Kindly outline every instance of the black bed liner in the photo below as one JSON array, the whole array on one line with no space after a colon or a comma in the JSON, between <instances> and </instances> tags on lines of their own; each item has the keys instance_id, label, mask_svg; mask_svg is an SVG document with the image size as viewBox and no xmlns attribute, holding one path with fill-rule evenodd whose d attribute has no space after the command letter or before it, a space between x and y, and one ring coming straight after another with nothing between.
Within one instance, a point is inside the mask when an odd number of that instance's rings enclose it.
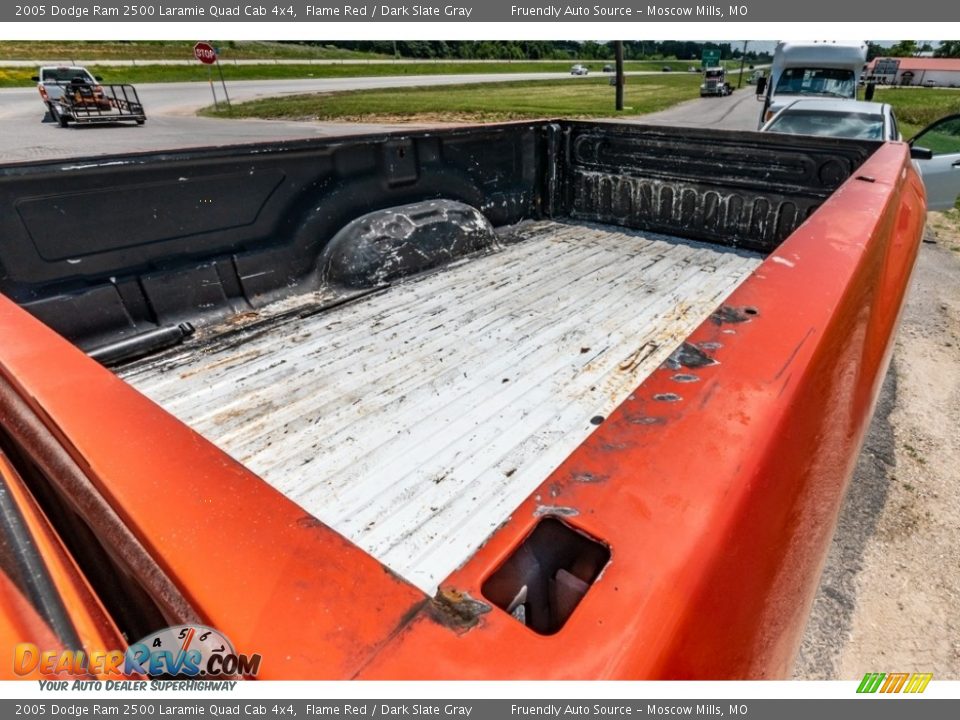
<instances>
[{"instance_id":1,"label":"black bed liner","mask_svg":"<svg viewBox=\"0 0 960 720\"><path fill-rule=\"evenodd\" d=\"M189 321L195 324L260 307L273 300L322 288L318 264L330 240L354 219L374 211L442 197L477 208L494 227L543 218L582 220L664 233L768 254L817 208L880 144L872 142L596 122L538 121L440 130L96 157L0 166L0 290L86 350Z\"/></svg>"}]
</instances>

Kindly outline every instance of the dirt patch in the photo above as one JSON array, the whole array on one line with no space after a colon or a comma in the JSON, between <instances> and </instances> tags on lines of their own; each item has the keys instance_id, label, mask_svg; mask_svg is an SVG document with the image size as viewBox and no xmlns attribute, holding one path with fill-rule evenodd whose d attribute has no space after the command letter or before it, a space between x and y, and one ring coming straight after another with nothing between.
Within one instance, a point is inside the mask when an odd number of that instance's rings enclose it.
<instances>
[{"instance_id":1,"label":"dirt patch","mask_svg":"<svg viewBox=\"0 0 960 720\"><path fill-rule=\"evenodd\" d=\"M845 503L795 667L797 679L859 679L867 672L932 672L935 679L960 679L960 495L957 488L960 483L960 212L931 213L896 343L894 358Z\"/></svg>"},{"instance_id":2,"label":"dirt patch","mask_svg":"<svg viewBox=\"0 0 960 720\"><path fill-rule=\"evenodd\" d=\"M481 122L495 122L516 119L520 116L505 114L494 114L475 112L467 113L445 112L433 112L429 113L397 114L381 113L350 115L336 118L337 122L355 123L353 122L395 124L405 124L409 123L424 124L471 124Z\"/></svg>"},{"instance_id":3,"label":"dirt patch","mask_svg":"<svg viewBox=\"0 0 960 720\"><path fill-rule=\"evenodd\" d=\"M315 115L282 115L270 119L307 122L333 122L347 124L356 123L402 125L410 124L440 126L498 122L537 119L532 115L519 113L475 112L428 112L403 114L387 113L363 113L339 115L335 117L323 117ZM569 116L574 120L582 116Z\"/></svg>"}]
</instances>

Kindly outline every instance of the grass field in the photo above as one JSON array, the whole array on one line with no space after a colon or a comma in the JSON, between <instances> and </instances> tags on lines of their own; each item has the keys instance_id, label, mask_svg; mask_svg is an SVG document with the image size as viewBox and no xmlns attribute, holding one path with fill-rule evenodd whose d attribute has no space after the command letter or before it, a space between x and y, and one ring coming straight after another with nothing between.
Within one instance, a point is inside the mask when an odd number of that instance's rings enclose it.
<instances>
[{"instance_id":1,"label":"grass field","mask_svg":"<svg viewBox=\"0 0 960 720\"><path fill-rule=\"evenodd\" d=\"M937 119L946 115L960 113L960 88L905 88L880 86L876 92L873 101L888 103L892 106L900 126L901 133L905 139L909 139L927 125Z\"/></svg>"},{"instance_id":2,"label":"grass field","mask_svg":"<svg viewBox=\"0 0 960 720\"><path fill-rule=\"evenodd\" d=\"M529 81L405 89L401 93L394 89L289 96L281 98L270 98L234 105L231 117L252 117L272 119L336 120L360 122L435 121L495 121L541 117L585 117L614 116L614 88L609 85L606 77L587 77L557 81ZM637 115L657 111L696 96L699 76L691 74L630 77L625 87L625 115ZM218 113L209 108L201 113L212 116L228 116L225 110Z\"/></svg>"},{"instance_id":3,"label":"grass field","mask_svg":"<svg viewBox=\"0 0 960 720\"><path fill-rule=\"evenodd\" d=\"M233 65L224 60L221 64L226 81L243 80L387 76L543 72L568 73L571 66L571 62L551 62L547 63L519 62L474 63L446 62L310 65L294 64ZM121 67L87 64L87 68L108 83L206 82L210 67L198 64L169 66L151 65ZM0 68L0 87L28 87L32 85L31 76L36 74L36 68ZM663 63L634 62L625 64L626 70L659 70ZM587 62L592 74L601 75L602 62ZM699 77L690 72L691 77Z\"/></svg>"},{"instance_id":4,"label":"grass field","mask_svg":"<svg viewBox=\"0 0 960 720\"><path fill-rule=\"evenodd\" d=\"M585 117L613 115L609 73L601 73L606 61L581 61L592 71L588 77L555 82L536 82L415 89L401 93L393 91L368 91L326 95L295 96L234 106L234 117L299 118L354 120L440 119L477 121L540 116ZM222 67L226 82L259 79L330 78L367 76L541 72L567 73L573 61L529 62L450 62L349 63L353 60L384 59L375 55L316 46L244 41L221 43ZM106 59L177 59L192 56L192 41L100 42L0 41L0 59L47 56L60 59L93 55ZM627 71L657 71L657 76L629 78L626 88L626 114L640 114L662 109L694 95L699 75L687 72L687 60L627 61ZM880 87L874 100L893 104L904 137L909 138L935 118L960 111L960 89ZM198 64L178 65L99 66L94 63L87 66L107 83L206 82L211 70ZM31 87L35 68L0 68L0 87ZM272 64L269 60L321 59L346 61L324 65ZM264 64L233 65L231 59L264 58ZM735 84L737 75L732 67L728 79ZM663 67L670 67L673 72L659 74Z\"/></svg>"},{"instance_id":5,"label":"grass field","mask_svg":"<svg viewBox=\"0 0 960 720\"><path fill-rule=\"evenodd\" d=\"M192 60L194 41L0 41L0 60L41 60L52 62L83 60L95 64L95 60ZM392 56L374 53L353 51L329 46L263 41L211 41L220 51L221 62L228 63L233 60L392 60ZM613 60L577 60L572 58L545 62L511 61L488 61L484 65L501 65L505 67L552 65L556 69L567 71L573 63L579 62L588 66L591 72L599 72L604 64L612 64ZM698 65L698 61L664 60L626 61L628 69L660 70L663 66L675 71L684 71L691 65ZM459 64L455 59L423 60L423 64ZM723 61L727 67L739 66L737 61Z\"/></svg>"},{"instance_id":6,"label":"grass field","mask_svg":"<svg viewBox=\"0 0 960 720\"><path fill-rule=\"evenodd\" d=\"M410 89L400 93L393 90L379 90L269 98L233 106L232 116L274 119L302 119L376 122L419 121L491 121L537 117L596 117L613 116L613 89L608 84L609 74L559 81L536 81ZM932 88L879 88L874 100L893 104L904 137L908 139L930 122L945 115L960 112L960 89ZM625 116L657 111L695 96L699 75L691 73L665 73L661 75L629 77L625 89ZM207 108L202 114L226 116L225 110L219 113ZM730 73L729 80L736 85L737 73Z\"/></svg>"},{"instance_id":7,"label":"grass field","mask_svg":"<svg viewBox=\"0 0 960 720\"><path fill-rule=\"evenodd\" d=\"M0 41L0 60L30 60L47 58L51 61L100 59L121 60L160 59L193 59L193 41L138 41L134 42L112 41ZM222 57L241 59L367 59L385 57L379 54L358 52L331 47L260 41L211 41L214 46L220 48Z\"/></svg>"}]
</instances>

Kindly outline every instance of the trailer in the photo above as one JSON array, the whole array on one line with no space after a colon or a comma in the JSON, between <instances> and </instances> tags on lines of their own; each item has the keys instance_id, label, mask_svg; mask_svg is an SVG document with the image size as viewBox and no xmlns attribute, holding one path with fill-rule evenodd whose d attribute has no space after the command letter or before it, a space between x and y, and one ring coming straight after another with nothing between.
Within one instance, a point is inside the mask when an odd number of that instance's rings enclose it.
<instances>
[{"instance_id":1,"label":"trailer","mask_svg":"<svg viewBox=\"0 0 960 720\"><path fill-rule=\"evenodd\" d=\"M63 84L63 91L58 98L51 106L51 112L61 127L68 127L69 123L82 124L133 122L139 125L145 124L146 116L136 89L133 85L123 84L94 85L76 77L72 82Z\"/></svg>"}]
</instances>

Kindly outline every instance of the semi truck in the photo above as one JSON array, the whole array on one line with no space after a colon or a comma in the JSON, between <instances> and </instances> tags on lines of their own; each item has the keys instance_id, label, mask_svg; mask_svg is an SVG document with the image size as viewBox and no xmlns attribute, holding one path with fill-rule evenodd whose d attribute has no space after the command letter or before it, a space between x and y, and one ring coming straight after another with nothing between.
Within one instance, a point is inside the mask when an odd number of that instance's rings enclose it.
<instances>
[{"instance_id":1,"label":"semi truck","mask_svg":"<svg viewBox=\"0 0 960 720\"><path fill-rule=\"evenodd\" d=\"M788 678L846 488L883 379L924 223L924 190L904 143L589 122L545 120L437 130L80 158L0 165L0 538L0 641L5 652L24 646L103 659L105 651L206 638L259 658L238 673L268 679L463 679ZM55 668L1 664L0 674L58 678ZM113 677L98 663L86 675Z\"/></svg>"},{"instance_id":2,"label":"semi truck","mask_svg":"<svg viewBox=\"0 0 960 720\"><path fill-rule=\"evenodd\" d=\"M703 77L703 81L700 86L700 97L718 96L722 97L728 95L732 92L731 86L726 82L725 71L724 67L709 67L704 70Z\"/></svg>"},{"instance_id":3,"label":"semi truck","mask_svg":"<svg viewBox=\"0 0 960 720\"><path fill-rule=\"evenodd\" d=\"M856 99L859 79L866 65L867 47L864 42L781 42L776 46L768 78L758 78L756 89L757 98L763 103L757 125L758 129L788 103L801 98Z\"/></svg>"}]
</instances>

